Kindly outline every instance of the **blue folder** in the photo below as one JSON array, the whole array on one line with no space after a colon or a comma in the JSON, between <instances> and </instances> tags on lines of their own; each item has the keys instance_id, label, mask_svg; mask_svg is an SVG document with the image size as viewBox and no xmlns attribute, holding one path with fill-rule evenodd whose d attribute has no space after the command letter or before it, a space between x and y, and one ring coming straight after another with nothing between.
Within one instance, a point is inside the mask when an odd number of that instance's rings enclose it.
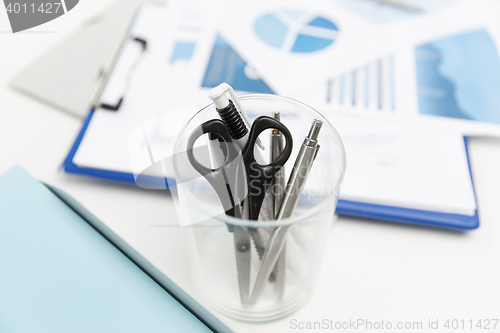
<instances>
[{"instance_id":1,"label":"blue folder","mask_svg":"<svg viewBox=\"0 0 500 333\"><path fill-rule=\"evenodd\" d=\"M61 190L38 182L20 167L15 167L0 177L0 332L168 332L172 331L207 332L232 332L227 327L105 225L90 213L75 200Z\"/></svg>"},{"instance_id":2,"label":"blue folder","mask_svg":"<svg viewBox=\"0 0 500 333\"><path fill-rule=\"evenodd\" d=\"M336 212L343 215L382 220L439 227L460 230L467 230L477 228L479 224L477 210L475 216L469 216L412 209L379 205L343 200L339 200ZM211 55L201 86L205 88L213 88L221 83L226 82L236 90L255 93L274 93L263 80L247 77L245 73L246 62L242 59L222 37L218 36L215 41ZM64 172L89 176L112 181L135 184L134 174L113 171L79 167L72 162L94 113L92 109L84 122L83 126L63 165ZM180 57L179 52L174 52L173 57ZM188 53L183 53L181 57L189 57ZM223 67L217 65L223 62ZM467 150L467 139L465 143Z\"/></svg>"}]
</instances>

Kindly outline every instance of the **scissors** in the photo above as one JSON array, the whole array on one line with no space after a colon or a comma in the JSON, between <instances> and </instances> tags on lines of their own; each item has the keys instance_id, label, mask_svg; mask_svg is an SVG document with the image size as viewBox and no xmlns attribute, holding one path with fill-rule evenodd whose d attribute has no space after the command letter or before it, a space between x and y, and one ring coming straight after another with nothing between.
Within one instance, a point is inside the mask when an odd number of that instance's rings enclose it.
<instances>
[{"instance_id":1,"label":"scissors","mask_svg":"<svg viewBox=\"0 0 500 333\"><path fill-rule=\"evenodd\" d=\"M244 203L248 208L249 220L257 220L266 191L276 174L287 161L292 151L292 137L286 126L271 117L261 116L254 120L246 144L240 154L227 128L221 120L217 119L210 120L197 127L188 138L187 147L187 153L188 159L192 166L197 171L208 181L215 191L222 205L226 215L238 218L242 217ZM233 233L235 251L237 266L240 295L243 306L247 306L249 302L251 253L250 249L251 235L258 231L235 225L228 225L228 230ZM254 147L259 136L265 129L278 129L286 139L286 144L281 154L267 165L261 165L255 160ZM194 144L203 134L208 134L211 139L218 139L220 147L224 155L224 160L222 165L216 168L211 168L199 162L194 155Z\"/></svg>"}]
</instances>

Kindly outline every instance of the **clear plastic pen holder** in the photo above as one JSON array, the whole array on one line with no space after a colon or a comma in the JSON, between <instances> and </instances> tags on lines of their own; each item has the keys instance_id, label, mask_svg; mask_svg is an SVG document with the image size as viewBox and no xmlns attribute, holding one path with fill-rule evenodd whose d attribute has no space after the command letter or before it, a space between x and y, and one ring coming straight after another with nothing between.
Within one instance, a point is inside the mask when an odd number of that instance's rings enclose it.
<instances>
[{"instance_id":1,"label":"clear plastic pen holder","mask_svg":"<svg viewBox=\"0 0 500 333\"><path fill-rule=\"evenodd\" d=\"M226 315L236 319L253 322L260 322L278 319L299 309L312 293L319 273L325 247L330 235L340 186L345 168L345 154L342 142L332 124L311 107L297 101L279 96L254 94L238 97L251 122L256 118L263 115L271 116L273 112L280 112L281 121L291 132L293 140L293 150L284 167L286 184L301 146L315 119L324 121L318 139L320 147L296 207L291 217L280 221L266 220L253 221L226 216L220 200L206 179L197 173L183 156L190 134L199 126L208 120L220 118L213 104L202 109L185 125L175 143L174 166L179 198L184 211L180 216L184 225L191 225L194 238L191 261L193 271L192 279L198 294L216 309ZM238 271L233 233L229 232L233 226L255 229L264 240L279 226L289 226L284 249L284 258L267 281L264 291L252 306L242 304L238 275L243 273ZM249 269L251 294L262 261L252 238L251 245L251 261ZM259 137L265 149L256 148L266 161L270 161L270 131L266 130Z\"/></svg>"}]
</instances>

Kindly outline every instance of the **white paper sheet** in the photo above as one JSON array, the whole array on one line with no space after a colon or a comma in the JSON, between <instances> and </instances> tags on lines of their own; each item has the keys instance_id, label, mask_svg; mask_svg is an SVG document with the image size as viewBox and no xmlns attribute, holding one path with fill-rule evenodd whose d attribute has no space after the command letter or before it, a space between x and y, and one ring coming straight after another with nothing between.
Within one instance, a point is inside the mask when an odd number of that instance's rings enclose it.
<instances>
[{"instance_id":1,"label":"white paper sheet","mask_svg":"<svg viewBox=\"0 0 500 333\"><path fill-rule=\"evenodd\" d=\"M337 129L345 146L347 161L346 173L340 195L341 199L384 205L467 215L475 215L476 205L463 137L460 132L429 126L423 123L399 120L341 112L330 112L326 111L325 115Z\"/></svg>"}]
</instances>

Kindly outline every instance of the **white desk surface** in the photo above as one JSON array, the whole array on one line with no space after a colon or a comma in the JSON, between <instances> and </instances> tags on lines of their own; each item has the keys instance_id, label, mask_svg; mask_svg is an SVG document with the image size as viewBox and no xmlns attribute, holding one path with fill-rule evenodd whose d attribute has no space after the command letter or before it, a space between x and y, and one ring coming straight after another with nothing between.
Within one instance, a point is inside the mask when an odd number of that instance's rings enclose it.
<instances>
[{"instance_id":1,"label":"white desk surface","mask_svg":"<svg viewBox=\"0 0 500 333\"><path fill-rule=\"evenodd\" d=\"M500 319L500 139L474 138L470 140L470 157L477 197L481 224L478 230L464 233L369 220L341 217L333 228L315 293L305 307L298 312L282 320L267 324L251 325L219 317L237 332L259 331L263 332L296 331L294 323L316 322L325 320L342 323L362 319L377 323L421 322L425 332L429 322L438 319L441 331L446 320L474 320L474 327L464 332L480 331L475 325L479 319ZM74 10L58 19L25 33L11 34L5 11L0 11L0 174L18 163L38 179L61 188L80 201L99 218L115 230L161 269L180 286L191 292L185 240L190 235L190 229L158 227L153 226L176 223L176 215L171 199L163 193L144 190L135 187L62 174L58 170L80 129L82 121L15 91L8 87L9 80L22 68L88 18L111 3L111 1L86 0L80 2ZM500 331L500 322L494 330L487 331Z\"/></svg>"}]
</instances>

